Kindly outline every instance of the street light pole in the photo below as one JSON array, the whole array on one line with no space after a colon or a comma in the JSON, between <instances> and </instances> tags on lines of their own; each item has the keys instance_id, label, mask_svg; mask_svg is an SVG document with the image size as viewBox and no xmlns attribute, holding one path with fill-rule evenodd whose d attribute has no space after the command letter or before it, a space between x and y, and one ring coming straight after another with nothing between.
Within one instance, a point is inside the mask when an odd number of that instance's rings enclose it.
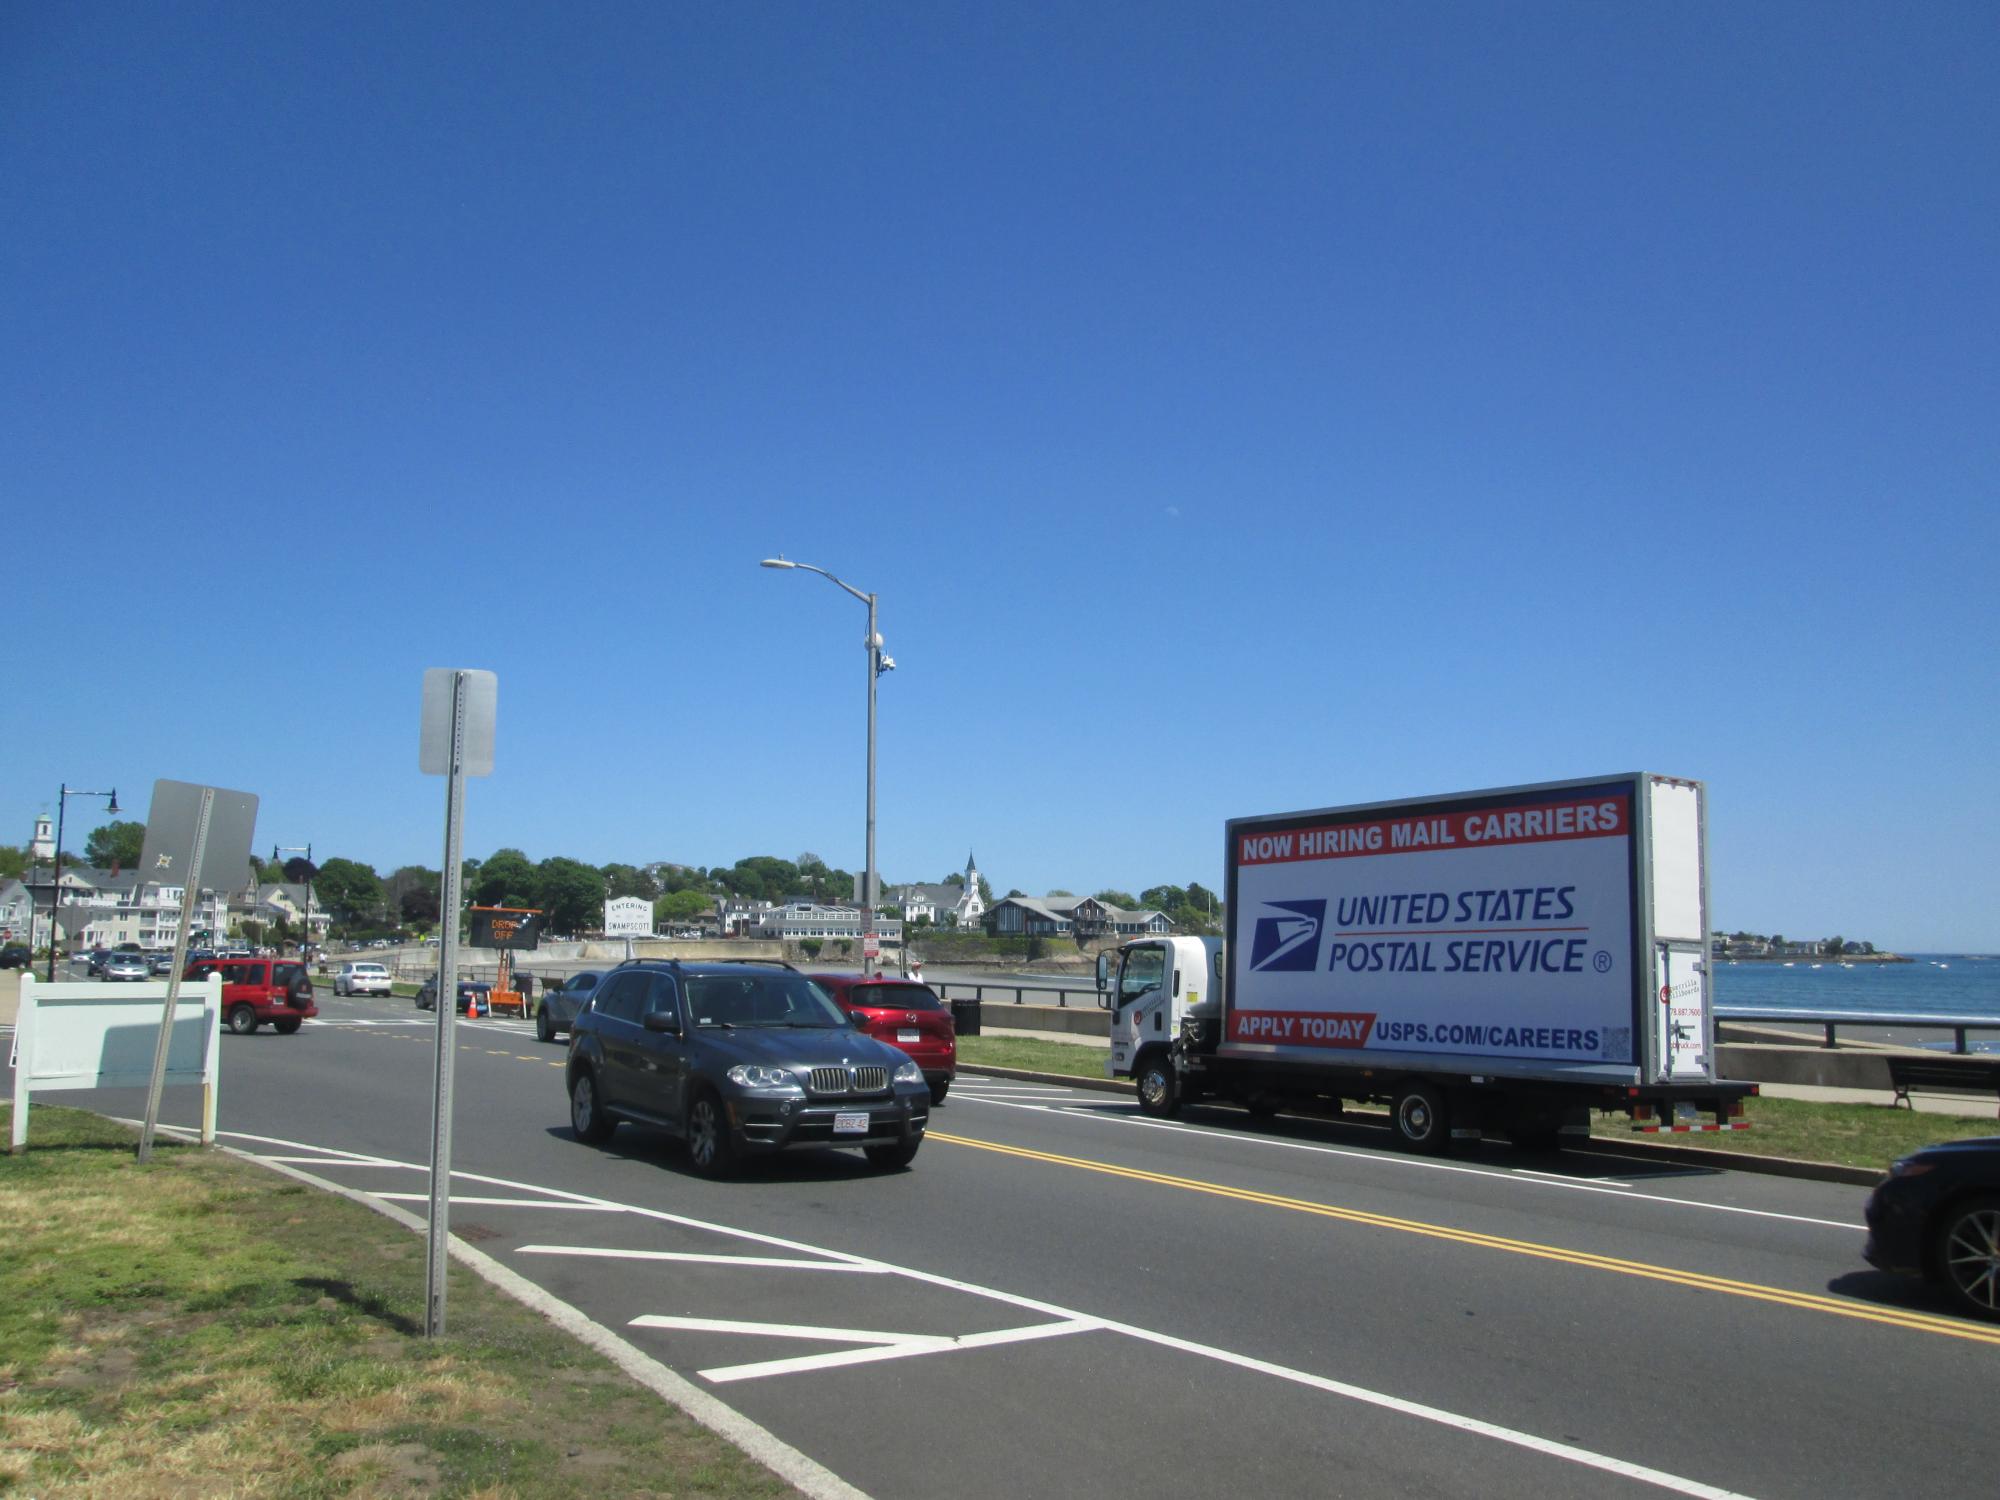
<instances>
[{"instance_id":1,"label":"street light pole","mask_svg":"<svg viewBox=\"0 0 2000 1500\"><path fill-rule=\"evenodd\" d=\"M114 816L122 810L118 807L115 788L108 792L98 792L67 788L66 783L60 785L58 820L52 874L50 910L49 955L46 974L48 982L54 983L57 942L57 913L60 903L60 883L63 836L67 797L71 795L109 797L107 813Z\"/></svg>"},{"instance_id":2,"label":"street light pole","mask_svg":"<svg viewBox=\"0 0 2000 1500\"><path fill-rule=\"evenodd\" d=\"M878 892L876 866L876 762L877 678L884 672L894 669L894 660L882 653L877 621L877 595L854 588L825 569L780 558L762 559L761 567L802 570L819 574L865 604L869 613L865 646L867 652L866 829L863 885L864 925L864 973L873 976L877 958L868 950L876 944Z\"/></svg>"}]
</instances>

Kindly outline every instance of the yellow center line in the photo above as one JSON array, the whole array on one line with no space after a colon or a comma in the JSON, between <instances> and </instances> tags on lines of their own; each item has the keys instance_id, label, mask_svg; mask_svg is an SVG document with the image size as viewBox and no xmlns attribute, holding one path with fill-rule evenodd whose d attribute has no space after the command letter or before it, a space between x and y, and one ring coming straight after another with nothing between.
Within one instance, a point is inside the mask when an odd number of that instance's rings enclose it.
<instances>
[{"instance_id":1,"label":"yellow center line","mask_svg":"<svg viewBox=\"0 0 2000 1500\"><path fill-rule=\"evenodd\" d=\"M1586 1252L1213 1183L963 1137L931 1130L927 1138L1019 1158L1415 1235L1828 1314L2000 1346L2000 1331L1941 1316L1909 1310L1873 1307L1857 1302Z\"/></svg>"}]
</instances>

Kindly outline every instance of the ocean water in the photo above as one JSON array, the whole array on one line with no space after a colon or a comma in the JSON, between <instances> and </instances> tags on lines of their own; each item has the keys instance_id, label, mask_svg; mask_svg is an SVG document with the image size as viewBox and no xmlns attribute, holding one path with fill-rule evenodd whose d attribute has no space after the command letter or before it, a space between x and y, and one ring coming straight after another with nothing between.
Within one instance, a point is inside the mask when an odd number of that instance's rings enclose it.
<instances>
[{"instance_id":1,"label":"ocean water","mask_svg":"<svg viewBox=\"0 0 2000 1500\"><path fill-rule=\"evenodd\" d=\"M2000 1017L2000 955L1912 954L1910 963L1843 966L1837 961L1796 961L1790 968L1778 963L1713 961L1710 966L1715 1004L1759 1008L1872 1012L1893 1012Z\"/></svg>"}]
</instances>

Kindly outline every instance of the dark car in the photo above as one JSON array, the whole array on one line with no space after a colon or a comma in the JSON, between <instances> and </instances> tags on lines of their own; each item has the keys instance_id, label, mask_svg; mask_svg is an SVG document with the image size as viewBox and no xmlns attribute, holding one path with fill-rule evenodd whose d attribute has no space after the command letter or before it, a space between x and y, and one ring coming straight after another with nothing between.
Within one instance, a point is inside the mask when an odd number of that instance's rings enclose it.
<instances>
[{"instance_id":1,"label":"dark car","mask_svg":"<svg viewBox=\"0 0 2000 1500\"><path fill-rule=\"evenodd\" d=\"M955 1074L956 1056L955 1028L950 1010L927 985L887 973L869 977L848 973L815 973L809 976L822 986L864 1032L906 1053L919 1063L931 1093L933 1106L942 1104Z\"/></svg>"},{"instance_id":2,"label":"dark car","mask_svg":"<svg viewBox=\"0 0 2000 1500\"><path fill-rule=\"evenodd\" d=\"M560 985L545 988L536 1016L537 1037L544 1042L553 1042L558 1033L572 1033L576 1017L589 1005L603 976L599 971L584 971L572 975Z\"/></svg>"},{"instance_id":3,"label":"dark car","mask_svg":"<svg viewBox=\"0 0 2000 1500\"><path fill-rule=\"evenodd\" d=\"M8 943L0 947L0 970L28 967L32 960L31 950L25 945L17 943Z\"/></svg>"},{"instance_id":4,"label":"dark car","mask_svg":"<svg viewBox=\"0 0 2000 1500\"><path fill-rule=\"evenodd\" d=\"M90 949L87 956L87 976L99 976L103 974L105 965L110 956L110 950L100 946Z\"/></svg>"},{"instance_id":5,"label":"dark car","mask_svg":"<svg viewBox=\"0 0 2000 1500\"><path fill-rule=\"evenodd\" d=\"M490 1015L490 996L493 986L486 981L460 980L457 984L457 1011L461 1014L472 1013ZM415 997L417 1009L435 1010L438 987L438 977L434 975L423 981Z\"/></svg>"},{"instance_id":6,"label":"dark car","mask_svg":"<svg viewBox=\"0 0 2000 1500\"><path fill-rule=\"evenodd\" d=\"M1863 1253L1866 1260L1880 1270L1918 1274L1942 1288L1961 1310L1984 1319L2000 1321L2000 1136L1931 1145L1897 1161L1867 1202L1865 1215L1869 1233Z\"/></svg>"},{"instance_id":7,"label":"dark car","mask_svg":"<svg viewBox=\"0 0 2000 1500\"><path fill-rule=\"evenodd\" d=\"M726 1174L744 1152L856 1146L880 1169L900 1168L914 1160L927 1126L931 1098L916 1061L860 1031L817 983L789 968L644 960L621 965L604 975L591 1006L575 1018L566 1067L573 1130L584 1141L603 1142L622 1120L660 1127L684 1138L692 1167L706 1175Z\"/></svg>"}]
</instances>

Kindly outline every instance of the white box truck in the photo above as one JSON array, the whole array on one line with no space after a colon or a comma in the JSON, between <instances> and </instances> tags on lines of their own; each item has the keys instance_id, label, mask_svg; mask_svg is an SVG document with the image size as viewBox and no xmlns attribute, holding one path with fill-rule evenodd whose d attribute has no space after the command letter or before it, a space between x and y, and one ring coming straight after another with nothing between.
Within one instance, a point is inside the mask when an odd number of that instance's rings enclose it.
<instances>
[{"instance_id":1,"label":"white box truck","mask_svg":"<svg viewBox=\"0 0 2000 1500\"><path fill-rule=\"evenodd\" d=\"M1630 774L1236 819L1226 824L1225 899L1229 939L1152 936L1099 954L1097 988L1111 1014L1108 1076L1134 1078L1142 1110L1162 1116L1201 1098L1229 1099L1262 1116L1290 1106L1337 1112L1345 1101L1386 1102L1396 1135L1410 1148L1440 1152L1454 1139L1500 1134L1523 1146L1549 1146L1564 1134L1588 1134L1591 1108L1626 1113L1639 1131L1743 1129L1742 1101L1756 1086L1717 1078L1708 943L1704 786L1690 779Z\"/></svg>"}]
</instances>

